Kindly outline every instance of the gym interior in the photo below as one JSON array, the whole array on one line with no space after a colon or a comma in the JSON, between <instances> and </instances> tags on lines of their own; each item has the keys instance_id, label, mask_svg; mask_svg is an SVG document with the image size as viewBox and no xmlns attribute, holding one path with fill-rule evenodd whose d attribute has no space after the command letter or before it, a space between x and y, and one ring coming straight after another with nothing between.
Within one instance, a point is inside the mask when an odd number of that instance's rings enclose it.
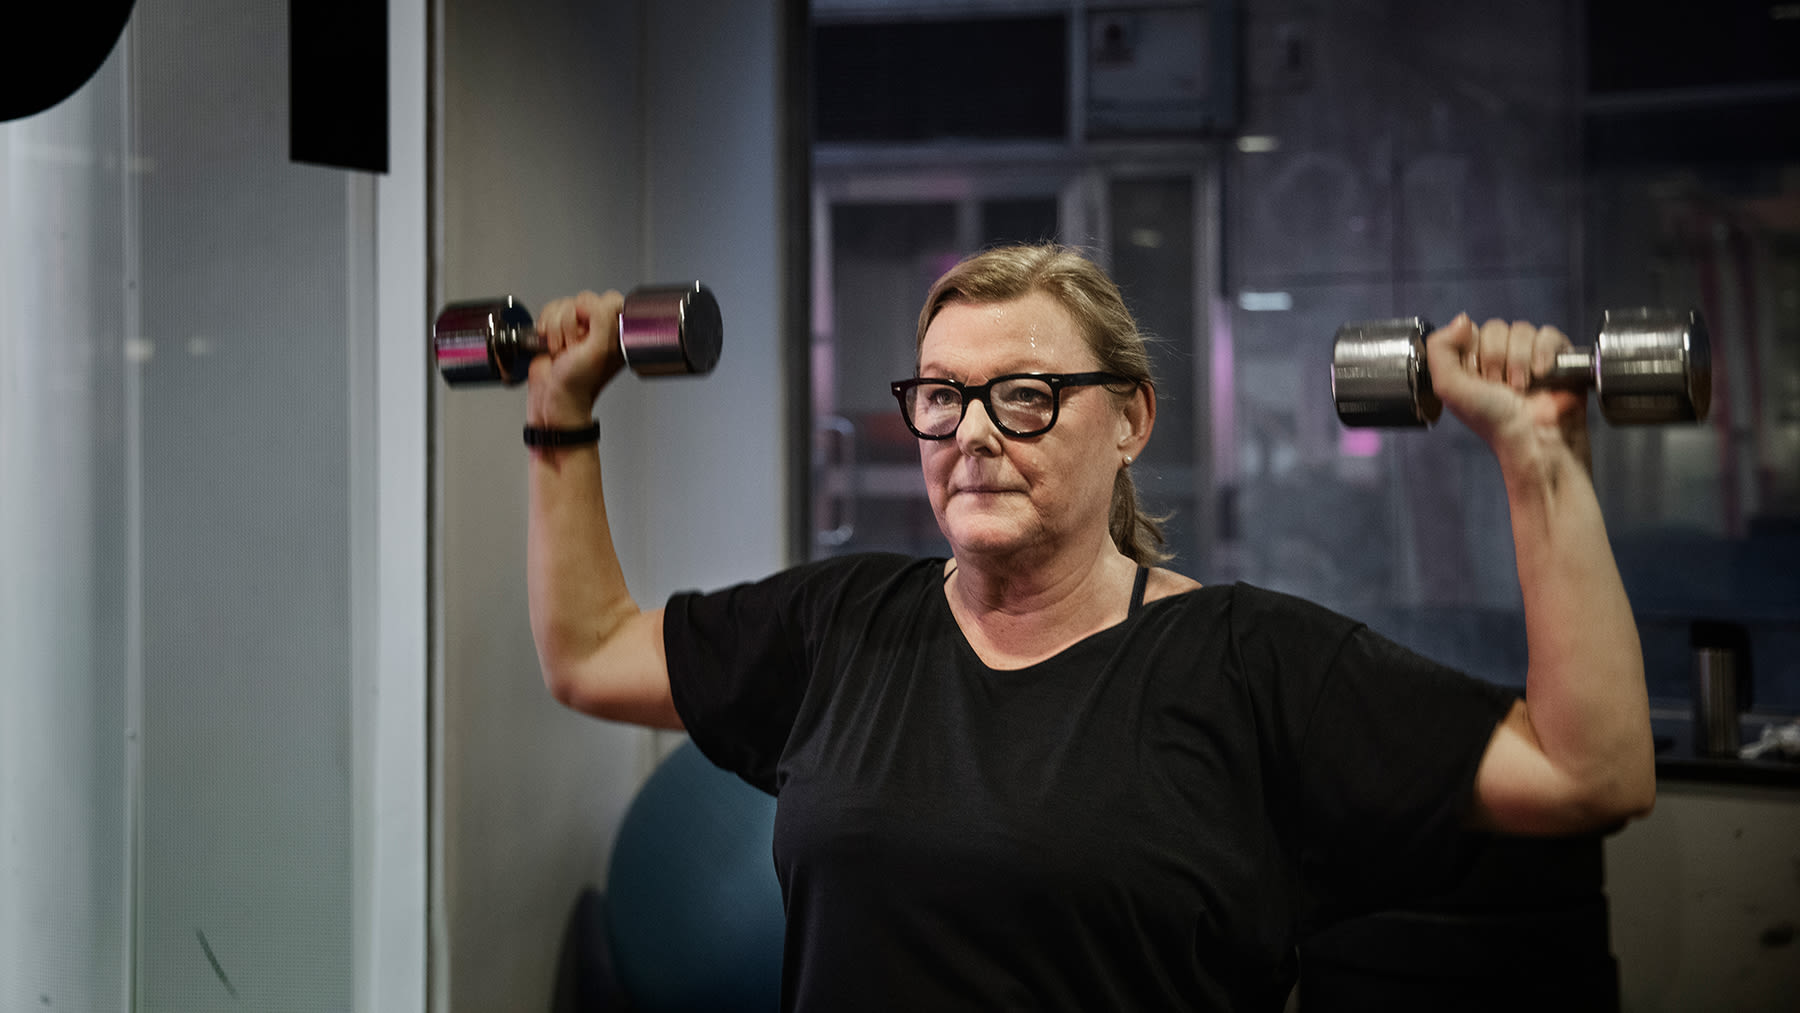
<instances>
[{"instance_id":1,"label":"gym interior","mask_svg":"<svg viewBox=\"0 0 1800 1013\"><path fill-rule=\"evenodd\" d=\"M1498 470L1467 431L1345 427L1333 405L1332 337L1345 322L1468 312L1558 322L1578 344L1603 344L1608 310L1654 304L1702 313L1710 331L1711 410L1699 421L1617 426L1591 411L1595 482L1640 629L1659 751L1656 812L1569 859L1603 904L1597 945L1622 1011L1783 1010L1800 997L1800 741L1800 638L1800 5L1778 2L1303 0L392 0L124 2L77 81L0 121L0 291L11 311L0 339L0 879L0 1007L13 1010L613 1010L634 924L609 903L633 828L653 823L652 774L697 778L743 834L767 811L685 767L682 736L596 722L564 710L543 689L526 611L523 395L515 386L452 387L430 358L432 319L447 302L510 295L529 308L577 290L703 279L723 312L723 353L707 376L615 382L598 406L614 541L638 601L734 584L804 560L863 550L943 551L887 382L912 370L912 325L929 280L961 255L1005 239L1056 239L1094 250L1156 336L1162 415L1139 474L1146 500L1169 515L1175 567L1205 583L1245 581L1310 597L1466 671L1504 683L1525 671L1522 623ZM629 853L634 884L680 853L650 836ZM764 949L718 958L761 998ZM757 899L739 941L765 923L774 870L760 867ZM1511 968L1522 959L1502 942L1473 959Z\"/></svg>"}]
</instances>

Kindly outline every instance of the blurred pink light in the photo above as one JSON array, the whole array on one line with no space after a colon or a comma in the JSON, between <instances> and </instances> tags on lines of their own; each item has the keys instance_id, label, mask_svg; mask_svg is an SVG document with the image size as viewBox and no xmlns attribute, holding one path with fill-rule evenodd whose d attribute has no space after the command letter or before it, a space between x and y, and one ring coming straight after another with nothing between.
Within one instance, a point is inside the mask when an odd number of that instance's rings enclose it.
<instances>
[{"instance_id":1,"label":"blurred pink light","mask_svg":"<svg viewBox=\"0 0 1800 1013\"><path fill-rule=\"evenodd\" d=\"M1346 428L1340 431L1339 449L1341 456L1361 458L1373 457L1379 454L1381 446L1381 434L1378 430L1363 428Z\"/></svg>"}]
</instances>

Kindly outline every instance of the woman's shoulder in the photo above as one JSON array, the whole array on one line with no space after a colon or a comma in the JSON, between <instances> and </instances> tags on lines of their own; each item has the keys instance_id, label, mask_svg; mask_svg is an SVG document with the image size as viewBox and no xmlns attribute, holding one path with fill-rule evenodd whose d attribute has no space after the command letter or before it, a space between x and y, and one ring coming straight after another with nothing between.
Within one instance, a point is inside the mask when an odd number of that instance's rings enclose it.
<instances>
[{"instance_id":1,"label":"woman's shoulder","mask_svg":"<svg viewBox=\"0 0 1800 1013\"><path fill-rule=\"evenodd\" d=\"M1207 585L1176 571L1157 568L1152 570L1146 590L1146 605L1164 600L1172 609L1192 614L1197 611L1216 614L1240 635L1247 633L1281 636L1308 632L1329 635L1346 632L1360 623L1325 606L1294 594L1241 581Z\"/></svg>"},{"instance_id":2,"label":"woman's shoulder","mask_svg":"<svg viewBox=\"0 0 1800 1013\"><path fill-rule=\"evenodd\" d=\"M888 552L859 552L823 558L794 566L788 573L805 580L826 580L859 583L884 583L897 579L928 579L935 575L941 581L946 562L945 557L918 557Z\"/></svg>"},{"instance_id":3,"label":"woman's shoulder","mask_svg":"<svg viewBox=\"0 0 1800 1013\"><path fill-rule=\"evenodd\" d=\"M827 557L795 565L770 576L759 583L767 592L825 602L840 602L871 596L887 596L900 589L926 588L942 581L944 558L914 557L896 553L868 552Z\"/></svg>"},{"instance_id":4,"label":"woman's shoulder","mask_svg":"<svg viewBox=\"0 0 1800 1013\"><path fill-rule=\"evenodd\" d=\"M1204 586L1198 581L1181 572L1161 567L1152 567L1149 572L1144 599L1146 604L1167 598L1202 590Z\"/></svg>"},{"instance_id":5,"label":"woman's shoulder","mask_svg":"<svg viewBox=\"0 0 1800 1013\"><path fill-rule=\"evenodd\" d=\"M726 601L741 604L764 602L779 606L810 602L828 602L891 590L897 585L923 584L942 572L943 561L891 553L857 553L822 558L793 565L764 576L717 587L711 591L692 589L680 591L671 596L671 603L705 600Z\"/></svg>"},{"instance_id":6,"label":"woman's shoulder","mask_svg":"<svg viewBox=\"0 0 1800 1013\"><path fill-rule=\"evenodd\" d=\"M1229 678L1242 681L1254 695L1272 691L1279 685L1293 689L1325 677L1348 642L1354 639L1361 624L1305 598L1243 582L1203 585L1196 585L1146 605L1137 632L1148 650L1173 652L1168 656L1179 671L1216 668ZM1296 697L1310 699L1309 692Z\"/></svg>"},{"instance_id":7,"label":"woman's shoulder","mask_svg":"<svg viewBox=\"0 0 1800 1013\"><path fill-rule=\"evenodd\" d=\"M1235 609L1247 617L1267 617L1290 622L1300 621L1344 628L1360 625L1359 621L1345 615L1327 606L1293 593L1240 581L1233 585Z\"/></svg>"},{"instance_id":8,"label":"woman's shoulder","mask_svg":"<svg viewBox=\"0 0 1800 1013\"><path fill-rule=\"evenodd\" d=\"M848 581L877 582L888 580L898 575L919 574L935 569L941 572L944 558L913 557L897 553L877 552L862 552L823 557L794 564L759 578L753 578L734 586L751 586L761 584L798 584L802 585Z\"/></svg>"}]
</instances>

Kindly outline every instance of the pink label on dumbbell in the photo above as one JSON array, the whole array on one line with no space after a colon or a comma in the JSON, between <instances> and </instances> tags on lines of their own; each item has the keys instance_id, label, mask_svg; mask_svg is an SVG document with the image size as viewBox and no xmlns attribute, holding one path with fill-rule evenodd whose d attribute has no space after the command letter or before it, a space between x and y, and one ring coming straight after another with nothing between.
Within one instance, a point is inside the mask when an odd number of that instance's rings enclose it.
<instances>
[{"instance_id":1,"label":"pink label on dumbbell","mask_svg":"<svg viewBox=\"0 0 1800 1013\"><path fill-rule=\"evenodd\" d=\"M436 357L440 368L465 368L473 366L485 367L489 358L485 334L469 333L460 335L440 336L436 343Z\"/></svg>"}]
</instances>

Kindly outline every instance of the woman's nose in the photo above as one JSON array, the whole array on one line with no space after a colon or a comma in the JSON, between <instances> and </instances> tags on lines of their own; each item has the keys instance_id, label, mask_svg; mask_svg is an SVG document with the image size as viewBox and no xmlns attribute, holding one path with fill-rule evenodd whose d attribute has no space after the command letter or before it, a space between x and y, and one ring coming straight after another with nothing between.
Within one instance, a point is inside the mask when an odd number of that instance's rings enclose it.
<instances>
[{"instance_id":1,"label":"woman's nose","mask_svg":"<svg viewBox=\"0 0 1800 1013\"><path fill-rule=\"evenodd\" d=\"M964 414L956 429L956 440L959 447L965 454L990 454L998 452L1001 435L988 413L986 402L972 399L966 406Z\"/></svg>"}]
</instances>

